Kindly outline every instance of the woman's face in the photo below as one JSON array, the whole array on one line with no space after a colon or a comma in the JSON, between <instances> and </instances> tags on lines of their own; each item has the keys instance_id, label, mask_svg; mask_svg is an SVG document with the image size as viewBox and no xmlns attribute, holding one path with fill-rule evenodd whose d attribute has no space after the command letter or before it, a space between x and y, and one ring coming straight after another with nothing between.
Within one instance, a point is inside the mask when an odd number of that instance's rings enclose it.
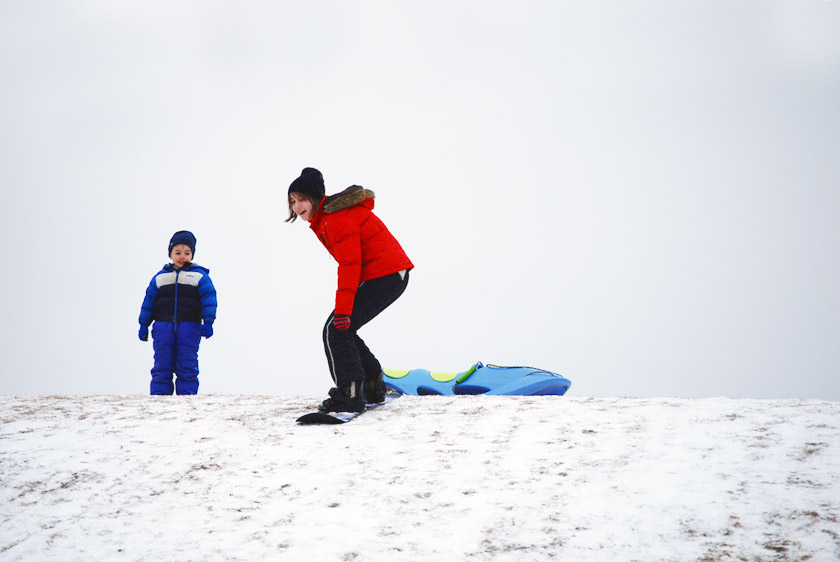
<instances>
[{"instance_id":1,"label":"woman's face","mask_svg":"<svg viewBox=\"0 0 840 562\"><path fill-rule=\"evenodd\" d=\"M314 217L313 203L310 200L296 193L292 193L289 197L290 207L295 214L302 219L311 222Z\"/></svg>"}]
</instances>

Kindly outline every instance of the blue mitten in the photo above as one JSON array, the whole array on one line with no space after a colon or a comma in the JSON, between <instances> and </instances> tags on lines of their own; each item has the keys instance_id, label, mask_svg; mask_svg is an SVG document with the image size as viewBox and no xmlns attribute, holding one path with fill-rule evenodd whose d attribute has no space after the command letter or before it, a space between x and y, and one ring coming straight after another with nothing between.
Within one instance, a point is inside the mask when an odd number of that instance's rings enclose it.
<instances>
[{"instance_id":1,"label":"blue mitten","mask_svg":"<svg viewBox=\"0 0 840 562\"><path fill-rule=\"evenodd\" d=\"M213 334L213 323L205 321L202 326L202 336L208 340Z\"/></svg>"},{"instance_id":2,"label":"blue mitten","mask_svg":"<svg viewBox=\"0 0 840 562\"><path fill-rule=\"evenodd\" d=\"M148 341L149 331L149 326L144 324L141 324L139 329L138 336L141 341Z\"/></svg>"}]
</instances>

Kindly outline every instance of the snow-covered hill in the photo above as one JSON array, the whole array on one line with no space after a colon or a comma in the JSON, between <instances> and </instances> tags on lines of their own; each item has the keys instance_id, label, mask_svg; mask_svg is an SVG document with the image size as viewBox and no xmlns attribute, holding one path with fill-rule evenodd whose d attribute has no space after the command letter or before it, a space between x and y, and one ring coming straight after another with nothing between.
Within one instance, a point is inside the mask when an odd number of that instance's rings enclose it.
<instances>
[{"instance_id":1,"label":"snow-covered hill","mask_svg":"<svg viewBox=\"0 0 840 562\"><path fill-rule=\"evenodd\" d=\"M100 396L0 397L0 561L376 561L521 560L622 561L835 561L840 559L840 402L721 399L655 399L544 397L405 397L344 426L296 427L293 419L317 402L317 398L206 395L194 397Z\"/></svg>"}]
</instances>

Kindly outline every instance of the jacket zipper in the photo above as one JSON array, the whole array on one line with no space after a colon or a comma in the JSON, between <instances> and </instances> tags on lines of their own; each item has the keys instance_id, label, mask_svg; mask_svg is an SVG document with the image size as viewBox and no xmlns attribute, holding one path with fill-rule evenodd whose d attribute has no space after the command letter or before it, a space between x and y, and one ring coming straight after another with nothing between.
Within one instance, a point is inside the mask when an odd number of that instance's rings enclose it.
<instances>
[{"instance_id":1,"label":"jacket zipper","mask_svg":"<svg viewBox=\"0 0 840 562\"><path fill-rule=\"evenodd\" d=\"M180 271L179 269L176 269L175 293L175 298L173 318L173 323L177 324L178 299L178 288L179 282L178 282Z\"/></svg>"}]
</instances>

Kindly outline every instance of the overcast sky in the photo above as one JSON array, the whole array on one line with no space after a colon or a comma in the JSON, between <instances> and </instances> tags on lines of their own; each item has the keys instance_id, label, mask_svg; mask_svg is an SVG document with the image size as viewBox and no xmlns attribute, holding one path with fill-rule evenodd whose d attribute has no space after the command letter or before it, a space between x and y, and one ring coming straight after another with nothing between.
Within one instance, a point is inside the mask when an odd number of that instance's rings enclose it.
<instances>
[{"instance_id":1,"label":"overcast sky","mask_svg":"<svg viewBox=\"0 0 840 562\"><path fill-rule=\"evenodd\" d=\"M210 268L220 301L214 337L200 347L201 393L321 395L331 386L320 335L334 300L336 265L304 223L285 224L287 187L305 165L322 170L329 194L358 183L376 192L376 210L417 266L404 297L359 333L387 367L463 371L475 362L541 367L565 375L575 395L789 397L840 400L840 1L829 1L391 1L1 1L0 10L0 394L147 394L153 347L136 339L137 319L145 288L167 259L167 241L176 230L191 229L198 238L195 261Z\"/></svg>"}]
</instances>

